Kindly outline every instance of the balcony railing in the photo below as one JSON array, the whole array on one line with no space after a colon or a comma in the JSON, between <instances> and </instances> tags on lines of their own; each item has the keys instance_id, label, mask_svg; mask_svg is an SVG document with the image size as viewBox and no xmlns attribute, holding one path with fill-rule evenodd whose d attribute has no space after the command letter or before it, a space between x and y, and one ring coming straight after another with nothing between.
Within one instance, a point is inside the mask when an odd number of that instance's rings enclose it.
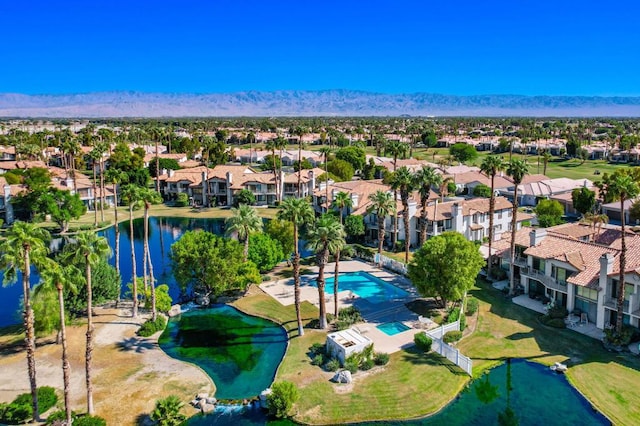
<instances>
[{"instance_id":1,"label":"balcony railing","mask_svg":"<svg viewBox=\"0 0 640 426\"><path fill-rule=\"evenodd\" d=\"M606 300L605 298L604 306L613 310L617 310L618 308L618 303L617 299L613 298L607 298ZM623 304L623 312L625 313L629 313L629 301L625 300ZM640 310L633 312L634 315L640 316Z\"/></svg>"},{"instance_id":2,"label":"balcony railing","mask_svg":"<svg viewBox=\"0 0 640 426\"><path fill-rule=\"evenodd\" d=\"M545 287L564 292L567 292L567 287L566 283L558 282L554 277L548 276L541 272L532 268L529 267L525 268L521 268L520 273L524 275L534 279L542 283Z\"/></svg>"}]
</instances>

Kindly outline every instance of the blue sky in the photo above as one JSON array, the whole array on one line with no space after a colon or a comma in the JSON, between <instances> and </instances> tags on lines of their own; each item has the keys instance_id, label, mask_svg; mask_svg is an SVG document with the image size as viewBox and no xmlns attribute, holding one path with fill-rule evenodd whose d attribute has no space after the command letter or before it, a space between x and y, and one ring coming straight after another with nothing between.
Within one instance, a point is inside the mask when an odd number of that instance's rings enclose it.
<instances>
[{"instance_id":1,"label":"blue sky","mask_svg":"<svg viewBox=\"0 0 640 426\"><path fill-rule=\"evenodd\" d=\"M153 92L193 92L198 93L246 91L349 89L388 93L503 94L547 95L640 95L640 4L637 0L603 1L546 0L454 1L257 0L163 1L111 0L61 1L0 0L0 92L37 93L68 93L121 90Z\"/></svg>"}]
</instances>

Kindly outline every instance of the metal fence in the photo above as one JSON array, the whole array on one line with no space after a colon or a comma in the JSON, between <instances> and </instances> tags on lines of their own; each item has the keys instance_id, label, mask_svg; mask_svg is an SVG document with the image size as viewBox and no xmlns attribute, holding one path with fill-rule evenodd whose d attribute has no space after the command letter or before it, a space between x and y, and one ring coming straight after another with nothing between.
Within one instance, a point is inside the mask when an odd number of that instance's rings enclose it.
<instances>
[{"instance_id":1,"label":"metal fence","mask_svg":"<svg viewBox=\"0 0 640 426\"><path fill-rule=\"evenodd\" d=\"M459 320L457 321L426 332L432 339L432 344L431 348L433 351L446 358L450 361L454 363L471 376L472 374L472 360L468 357L464 356L459 350L449 345L442 340L442 338L448 331L459 331L460 325Z\"/></svg>"}]
</instances>

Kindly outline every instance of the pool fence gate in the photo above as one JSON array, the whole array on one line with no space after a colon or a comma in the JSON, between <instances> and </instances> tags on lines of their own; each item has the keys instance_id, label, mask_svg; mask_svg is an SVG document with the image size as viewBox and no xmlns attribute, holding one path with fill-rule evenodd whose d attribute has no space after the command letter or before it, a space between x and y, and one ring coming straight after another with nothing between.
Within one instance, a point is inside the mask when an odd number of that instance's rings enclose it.
<instances>
[{"instance_id":1,"label":"pool fence gate","mask_svg":"<svg viewBox=\"0 0 640 426\"><path fill-rule=\"evenodd\" d=\"M432 344L431 348L433 351L446 358L450 361L454 363L471 376L472 374L472 360L468 357L464 356L458 349L449 345L442 340L445 334L450 331L460 331L460 323L458 319L457 321L449 324L447 324L432 330L426 331L427 335L432 338Z\"/></svg>"}]
</instances>

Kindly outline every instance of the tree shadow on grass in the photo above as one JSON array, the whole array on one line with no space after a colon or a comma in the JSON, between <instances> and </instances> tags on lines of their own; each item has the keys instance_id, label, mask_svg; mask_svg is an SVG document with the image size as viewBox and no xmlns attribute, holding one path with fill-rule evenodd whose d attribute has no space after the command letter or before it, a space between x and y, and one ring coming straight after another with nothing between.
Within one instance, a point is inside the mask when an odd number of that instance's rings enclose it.
<instances>
[{"instance_id":1,"label":"tree shadow on grass","mask_svg":"<svg viewBox=\"0 0 640 426\"><path fill-rule=\"evenodd\" d=\"M409 362L415 365L428 365L436 367L441 366L447 368L452 373L456 375L468 376L466 372L446 358L434 352L425 353L414 346L404 349L402 357L404 361Z\"/></svg>"},{"instance_id":2,"label":"tree shadow on grass","mask_svg":"<svg viewBox=\"0 0 640 426\"><path fill-rule=\"evenodd\" d=\"M116 343L119 350L123 352L129 352L144 353L145 351L154 349L158 347L158 344L147 339L134 336L123 340L123 341Z\"/></svg>"}]
</instances>

